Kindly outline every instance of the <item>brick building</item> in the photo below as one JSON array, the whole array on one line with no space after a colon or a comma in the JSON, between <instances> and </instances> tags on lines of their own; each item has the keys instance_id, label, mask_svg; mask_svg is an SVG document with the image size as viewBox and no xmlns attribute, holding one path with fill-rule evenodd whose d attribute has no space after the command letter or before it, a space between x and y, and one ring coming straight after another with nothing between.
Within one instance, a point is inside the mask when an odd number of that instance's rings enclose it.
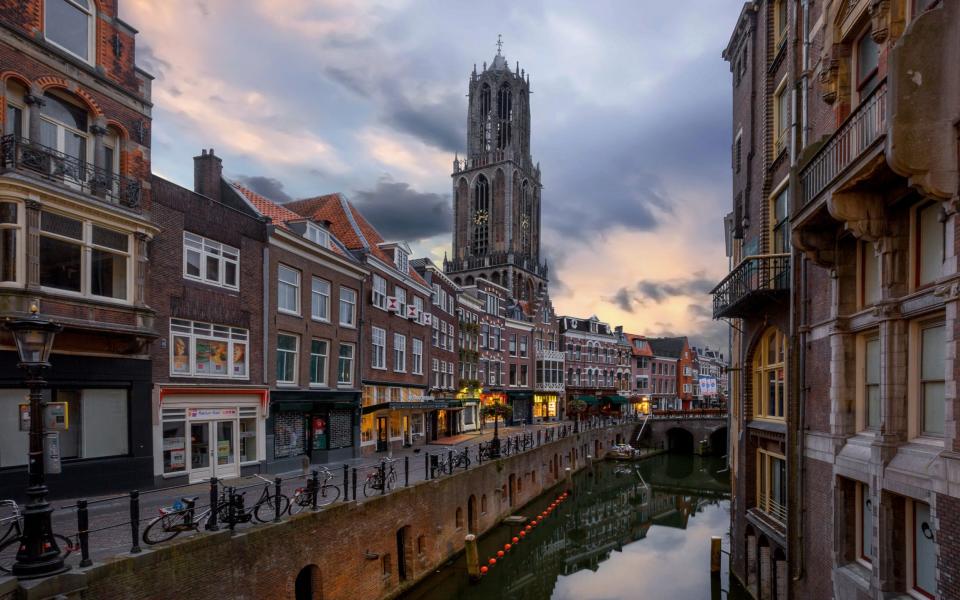
<instances>
[{"instance_id":1,"label":"brick building","mask_svg":"<svg viewBox=\"0 0 960 600\"><path fill-rule=\"evenodd\" d=\"M360 424L360 446L363 453L388 451L391 447L425 443L433 434L434 424L428 416L438 407L428 392L432 322L430 304L433 290L410 264L410 248L405 242L388 242L342 194L331 194L285 204L288 208L317 222L329 222L329 229L357 258L370 273L370 283L357 299L360 333L359 375L362 386L362 406Z\"/></svg>"},{"instance_id":2,"label":"brick building","mask_svg":"<svg viewBox=\"0 0 960 600\"><path fill-rule=\"evenodd\" d=\"M485 306L477 296L462 292L457 295L458 337L458 345L457 368L458 372L457 389L457 399L464 403L464 409L461 413L461 431L478 430L482 423L479 412L484 381L480 374L480 323ZM477 418L473 424L466 422L472 417ZM475 414L468 417L468 411L472 411Z\"/></svg>"},{"instance_id":3,"label":"brick building","mask_svg":"<svg viewBox=\"0 0 960 600\"><path fill-rule=\"evenodd\" d=\"M958 129L960 118L960 4L943 0L747 3L724 55L734 74L734 210L727 219L732 272L714 291L714 316L739 320L733 331L732 439L744 439L731 449L735 501L732 528L733 571L759 597L786 598L960 597L956 552L958 495L953 484L958 441L956 383Z\"/></svg>"},{"instance_id":4,"label":"brick building","mask_svg":"<svg viewBox=\"0 0 960 600\"><path fill-rule=\"evenodd\" d=\"M481 278L476 280L472 286L463 286L463 295L472 296L481 308L478 316L479 336L478 377L482 384L480 392L481 407L496 403L510 403L506 391L506 382L505 355L507 350L504 332L506 324L504 315L506 303L510 296L507 289Z\"/></svg>"},{"instance_id":5,"label":"brick building","mask_svg":"<svg viewBox=\"0 0 960 600\"><path fill-rule=\"evenodd\" d=\"M92 493L150 485L153 476L149 344L155 338L154 313L145 294L149 266L147 244L158 231L151 218L150 168L151 76L135 66L136 31L117 17L117 1L68 3L38 0L0 1L0 118L4 124L0 160L0 225L4 240L0 248L0 317L23 318L35 304L41 316L64 325L54 344L45 398L68 405L70 428L59 434L63 473L48 478L53 494ZM12 337L4 330L0 337L0 497L18 496L26 486L27 433L17 430L19 404L27 402Z\"/></svg>"},{"instance_id":6,"label":"brick building","mask_svg":"<svg viewBox=\"0 0 960 600\"><path fill-rule=\"evenodd\" d=\"M686 337L670 337L666 338L651 338L647 339L655 358L655 367L660 384L663 390L660 397L667 403L672 405L662 407L680 410L690 410L693 406L693 388L696 377L694 370L694 354L691 350ZM666 378L671 376L676 379L673 385L668 385Z\"/></svg>"},{"instance_id":7,"label":"brick building","mask_svg":"<svg viewBox=\"0 0 960 600\"><path fill-rule=\"evenodd\" d=\"M559 329L562 346L565 350L566 382L565 390L568 402L574 398L585 401L591 414L603 413L607 414L613 411L619 412L626 399L618 394L615 378L617 367L619 346L616 334L607 323L601 322L595 315L585 319L567 316L559 316Z\"/></svg>"},{"instance_id":8,"label":"brick building","mask_svg":"<svg viewBox=\"0 0 960 600\"><path fill-rule=\"evenodd\" d=\"M695 359L694 370L696 376L694 380L694 408L718 408L726 406L727 394L727 367L723 354L718 351L705 347L692 347L691 350Z\"/></svg>"},{"instance_id":9,"label":"brick building","mask_svg":"<svg viewBox=\"0 0 960 600\"><path fill-rule=\"evenodd\" d=\"M626 335L631 354L630 375L631 384L629 398L634 407L635 412L647 414L654 408L652 395L653 387L653 352L645 336L627 333Z\"/></svg>"},{"instance_id":10,"label":"brick building","mask_svg":"<svg viewBox=\"0 0 960 600\"><path fill-rule=\"evenodd\" d=\"M531 316L533 326L536 378L534 384L533 409L533 418L535 422L560 420L564 414L563 402L565 387L565 355L561 348L557 317L549 297L545 297L539 308L538 313ZM532 307L527 303L528 310Z\"/></svg>"},{"instance_id":11,"label":"brick building","mask_svg":"<svg viewBox=\"0 0 960 600\"><path fill-rule=\"evenodd\" d=\"M160 339L152 345L154 414L159 415L153 426L153 472L158 485L232 477L260 470L267 456L266 443L269 390L264 384L263 259L267 234L264 221L251 210L240 210L219 201L219 189L203 189L205 196L155 176L151 179L154 221L161 230L149 245L152 262L148 293ZM216 160L205 153L198 161Z\"/></svg>"},{"instance_id":12,"label":"brick building","mask_svg":"<svg viewBox=\"0 0 960 600\"><path fill-rule=\"evenodd\" d=\"M504 356L506 375L507 397L513 408L513 422L533 423L533 399L535 360L533 349L533 334L534 326L528 319L520 303L514 302L505 307L504 338L507 347Z\"/></svg>"},{"instance_id":13,"label":"brick building","mask_svg":"<svg viewBox=\"0 0 960 600\"><path fill-rule=\"evenodd\" d=\"M265 377L270 389L270 417L267 428L267 461L272 473L298 468L305 458L312 462L328 462L351 458L359 454L359 417L360 399L359 360L362 353L360 300L366 289L369 272L333 233L329 222L305 217L239 184L229 183L223 192L237 204L243 203L267 222L268 243L262 279L262 319L265 325ZM215 168L219 176L219 162L211 153L206 158L208 167Z\"/></svg>"}]
</instances>

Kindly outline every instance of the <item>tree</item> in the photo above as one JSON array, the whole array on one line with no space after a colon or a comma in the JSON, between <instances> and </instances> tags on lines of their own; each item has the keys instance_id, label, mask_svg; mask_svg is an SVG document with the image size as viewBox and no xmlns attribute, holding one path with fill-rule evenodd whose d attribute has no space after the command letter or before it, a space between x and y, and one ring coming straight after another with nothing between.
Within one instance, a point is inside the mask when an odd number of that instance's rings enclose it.
<instances>
[{"instance_id":1,"label":"tree","mask_svg":"<svg viewBox=\"0 0 960 600\"><path fill-rule=\"evenodd\" d=\"M501 417L505 420L512 416L512 406L500 402L496 402L485 406L481 408L481 417L485 420L491 417L495 418L495 427L493 439L491 441L491 456L495 457L499 457L499 450L500 442L498 433L498 424Z\"/></svg>"},{"instance_id":2,"label":"tree","mask_svg":"<svg viewBox=\"0 0 960 600\"><path fill-rule=\"evenodd\" d=\"M575 398L567 403L567 411L577 416L577 420L579 421L582 414L586 412L588 408L588 404L583 400L579 398Z\"/></svg>"}]
</instances>

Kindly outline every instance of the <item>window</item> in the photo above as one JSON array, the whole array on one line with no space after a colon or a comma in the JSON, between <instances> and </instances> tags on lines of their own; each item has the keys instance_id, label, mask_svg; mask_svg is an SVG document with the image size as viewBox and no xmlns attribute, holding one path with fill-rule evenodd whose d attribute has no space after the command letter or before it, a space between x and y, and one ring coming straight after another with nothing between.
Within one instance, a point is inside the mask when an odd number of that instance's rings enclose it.
<instances>
[{"instance_id":1,"label":"window","mask_svg":"<svg viewBox=\"0 0 960 600\"><path fill-rule=\"evenodd\" d=\"M527 346L528 340L527 336L521 336L519 342L519 356L525 359L528 355L528 351Z\"/></svg>"},{"instance_id":2,"label":"window","mask_svg":"<svg viewBox=\"0 0 960 600\"><path fill-rule=\"evenodd\" d=\"M735 141L734 148L734 162L735 172L738 173L741 171L742 157L742 133L738 133Z\"/></svg>"},{"instance_id":3,"label":"window","mask_svg":"<svg viewBox=\"0 0 960 600\"><path fill-rule=\"evenodd\" d=\"M486 311L488 314L497 315L498 313L498 298L491 294L486 294Z\"/></svg>"},{"instance_id":4,"label":"window","mask_svg":"<svg viewBox=\"0 0 960 600\"><path fill-rule=\"evenodd\" d=\"M517 386L517 365L512 363L509 366L508 382L510 386Z\"/></svg>"},{"instance_id":5,"label":"window","mask_svg":"<svg viewBox=\"0 0 960 600\"><path fill-rule=\"evenodd\" d=\"M354 353L355 349L352 344L345 344L341 343L339 348L338 371L338 385L345 386L353 385L353 371Z\"/></svg>"},{"instance_id":6,"label":"window","mask_svg":"<svg viewBox=\"0 0 960 600\"><path fill-rule=\"evenodd\" d=\"M415 338L411 340L412 368L412 374L423 374L423 340Z\"/></svg>"},{"instance_id":7,"label":"window","mask_svg":"<svg viewBox=\"0 0 960 600\"><path fill-rule=\"evenodd\" d=\"M398 286L395 286L395 297L397 298L397 302L399 306L399 313L402 317L406 315L406 290Z\"/></svg>"},{"instance_id":8,"label":"window","mask_svg":"<svg viewBox=\"0 0 960 600\"><path fill-rule=\"evenodd\" d=\"M376 274L373 274L373 279L372 304L377 307L382 309L386 309L386 298L387 284L386 279Z\"/></svg>"},{"instance_id":9,"label":"window","mask_svg":"<svg viewBox=\"0 0 960 600\"><path fill-rule=\"evenodd\" d=\"M46 0L44 4L44 35L46 40L87 62L92 62L91 50L93 34L95 30L93 15L92 0Z\"/></svg>"},{"instance_id":10,"label":"window","mask_svg":"<svg viewBox=\"0 0 960 600\"><path fill-rule=\"evenodd\" d=\"M330 293L331 287L328 281L313 276L311 286L311 316L314 320L325 321L330 321Z\"/></svg>"},{"instance_id":11,"label":"window","mask_svg":"<svg viewBox=\"0 0 960 600\"><path fill-rule=\"evenodd\" d=\"M775 152L774 156L777 156L786 149L789 126L789 102L790 96L786 78L784 78L777 89L774 95L774 140Z\"/></svg>"},{"instance_id":12,"label":"window","mask_svg":"<svg viewBox=\"0 0 960 600\"><path fill-rule=\"evenodd\" d=\"M372 344L371 359L371 367L375 369L386 369L386 332L383 328L373 327L371 329Z\"/></svg>"},{"instance_id":13,"label":"window","mask_svg":"<svg viewBox=\"0 0 960 600\"><path fill-rule=\"evenodd\" d=\"M311 343L310 370L310 384L314 386L327 386L327 372L329 345L328 341L313 339Z\"/></svg>"},{"instance_id":14,"label":"window","mask_svg":"<svg viewBox=\"0 0 960 600\"><path fill-rule=\"evenodd\" d=\"M239 252L236 248L184 231L184 259L183 273L185 278L194 280L231 289L238 289Z\"/></svg>"},{"instance_id":15,"label":"window","mask_svg":"<svg viewBox=\"0 0 960 600\"><path fill-rule=\"evenodd\" d=\"M872 563L874 533L873 522L873 503L868 485L856 481L856 516L856 559L868 566Z\"/></svg>"},{"instance_id":16,"label":"window","mask_svg":"<svg viewBox=\"0 0 960 600\"><path fill-rule=\"evenodd\" d=\"M486 324L482 324L480 330L480 348L487 348L488 342L488 336L489 326Z\"/></svg>"},{"instance_id":17,"label":"window","mask_svg":"<svg viewBox=\"0 0 960 600\"><path fill-rule=\"evenodd\" d=\"M19 242L22 237L21 231L22 227L19 218L22 212L19 204L11 202L0 202L0 282L17 282L20 271L18 264L21 253L19 249Z\"/></svg>"},{"instance_id":18,"label":"window","mask_svg":"<svg viewBox=\"0 0 960 600\"><path fill-rule=\"evenodd\" d=\"M401 273L405 274L409 274L409 267L408 254L403 250L399 248L394 248L395 259L395 263L396 267Z\"/></svg>"},{"instance_id":19,"label":"window","mask_svg":"<svg viewBox=\"0 0 960 600\"><path fill-rule=\"evenodd\" d=\"M880 373L880 341L875 333L860 340L862 382L861 399L858 408L859 415L857 421L858 429L879 429L881 420Z\"/></svg>"},{"instance_id":20,"label":"window","mask_svg":"<svg viewBox=\"0 0 960 600\"><path fill-rule=\"evenodd\" d=\"M509 356L517 356L517 334L510 334L509 339Z\"/></svg>"},{"instance_id":21,"label":"window","mask_svg":"<svg viewBox=\"0 0 960 600\"><path fill-rule=\"evenodd\" d=\"M859 247L859 277L860 307L866 307L876 304L881 298L881 268L880 257L876 252L871 242L860 242Z\"/></svg>"},{"instance_id":22,"label":"window","mask_svg":"<svg viewBox=\"0 0 960 600\"><path fill-rule=\"evenodd\" d=\"M423 298L417 296L413 296L413 305L416 310L419 316L423 311L423 307L424 303Z\"/></svg>"},{"instance_id":23,"label":"window","mask_svg":"<svg viewBox=\"0 0 960 600\"><path fill-rule=\"evenodd\" d=\"M344 287L340 287L339 312L339 323L344 326L351 327L355 327L356 323L356 291L352 289Z\"/></svg>"},{"instance_id":24,"label":"window","mask_svg":"<svg viewBox=\"0 0 960 600\"><path fill-rule=\"evenodd\" d=\"M919 287L927 285L937 280L941 275L942 264L945 258L945 224L941 216L941 209L939 203L931 203L920 207L917 211L914 245L915 259L915 285Z\"/></svg>"},{"instance_id":25,"label":"window","mask_svg":"<svg viewBox=\"0 0 960 600\"><path fill-rule=\"evenodd\" d=\"M308 239L326 248L330 248L330 241L329 232L313 223L306 223L305 237Z\"/></svg>"},{"instance_id":26,"label":"window","mask_svg":"<svg viewBox=\"0 0 960 600\"><path fill-rule=\"evenodd\" d=\"M758 474L758 480L757 505L759 509L783 523L786 522L787 515L786 511L787 503L786 495L787 491L786 462L783 456L774 454L760 448L758 452L759 469Z\"/></svg>"},{"instance_id":27,"label":"window","mask_svg":"<svg viewBox=\"0 0 960 600\"><path fill-rule=\"evenodd\" d=\"M921 325L920 330L920 385L919 394L921 417L921 433L925 435L942 436L944 432L945 402L945 327L943 323Z\"/></svg>"},{"instance_id":28,"label":"window","mask_svg":"<svg viewBox=\"0 0 960 600\"><path fill-rule=\"evenodd\" d=\"M222 377L244 379L248 378L248 343L249 335L247 330L220 325L171 318L170 371L171 376L210 377Z\"/></svg>"},{"instance_id":29,"label":"window","mask_svg":"<svg viewBox=\"0 0 960 600\"><path fill-rule=\"evenodd\" d=\"M295 335L285 334L278 334L277 339L277 358L276 377L278 383L293 384L297 383L297 372L299 337Z\"/></svg>"},{"instance_id":30,"label":"window","mask_svg":"<svg viewBox=\"0 0 960 600\"><path fill-rule=\"evenodd\" d=\"M519 385L523 387L528 386L528 365L522 364L520 367L520 378Z\"/></svg>"},{"instance_id":31,"label":"window","mask_svg":"<svg viewBox=\"0 0 960 600\"><path fill-rule=\"evenodd\" d=\"M42 211L39 266L41 286L92 296L122 300L128 300L129 272L131 259L129 234L51 212Z\"/></svg>"},{"instance_id":32,"label":"window","mask_svg":"<svg viewBox=\"0 0 960 600\"><path fill-rule=\"evenodd\" d=\"M856 89L858 97L861 101L868 96L876 87L879 81L878 70L880 49L876 42L874 41L868 28L856 42Z\"/></svg>"},{"instance_id":33,"label":"window","mask_svg":"<svg viewBox=\"0 0 960 600\"><path fill-rule=\"evenodd\" d=\"M299 314L300 271L281 264L278 267L278 311L293 314Z\"/></svg>"},{"instance_id":34,"label":"window","mask_svg":"<svg viewBox=\"0 0 960 600\"><path fill-rule=\"evenodd\" d=\"M769 328L764 334L762 339L754 351L753 364L753 376L754 416L760 418L784 419L785 413L785 376L786 336L775 328Z\"/></svg>"},{"instance_id":35,"label":"window","mask_svg":"<svg viewBox=\"0 0 960 600\"><path fill-rule=\"evenodd\" d=\"M918 501L908 500L907 530L909 589L917 595L926 598L934 598L937 588L936 581L937 545L929 505Z\"/></svg>"},{"instance_id":36,"label":"window","mask_svg":"<svg viewBox=\"0 0 960 600\"><path fill-rule=\"evenodd\" d=\"M784 43L787 36L788 21L787 0L776 0L774 4L774 24L775 22L774 36L775 44L779 45Z\"/></svg>"},{"instance_id":37,"label":"window","mask_svg":"<svg viewBox=\"0 0 960 600\"><path fill-rule=\"evenodd\" d=\"M393 348L394 352L393 357L393 367L395 372L406 372L406 336L396 333L395 332L393 340Z\"/></svg>"},{"instance_id":38,"label":"window","mask_svg":"<svg viewBox=\"0 0 960 600\"><path fill-rule=\"evenodd\" d=\"M40 107L40 144L61 152L81 163L75 166L62 162L63 171L62 175L67 182L80 185L87 177L85 172L87 160L89 122L86 110L50 93L44 93L45 104Z\"/></svg>"},{"instance_id":39,"label":"window","mask_svg":"<svg viewBox=\"0 0 960 600\"><path fill-rule=\"evenodd\" d=\"M770 206L771 214L771 252L775 254L788 253L791 245L788 218L788 206L789 188L785 187L772 198Z\"/></svg>"}]
</instances>

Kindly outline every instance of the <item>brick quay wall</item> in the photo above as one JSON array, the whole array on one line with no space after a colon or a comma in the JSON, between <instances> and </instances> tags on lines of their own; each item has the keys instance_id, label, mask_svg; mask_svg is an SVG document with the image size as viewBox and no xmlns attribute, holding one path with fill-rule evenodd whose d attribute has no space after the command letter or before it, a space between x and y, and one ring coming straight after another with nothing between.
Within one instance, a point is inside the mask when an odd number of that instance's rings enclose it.
<instances>
[{"instance_id":1,"label":"brick quay wall","mask_svg":"<svg viewBox=\"0 0 960 600\"><path fill-rule=\"evenodd\" d=\"M34 600L62 594L71 600L191 598L196 600L230 598L245 599L294 598L296 577L307 567L311 575L315 600L373 600L394 598L463 550L473 503L474 529L483 534L525 504L563 482L568 466L573 472L587 465L587 454L599 458L619 440L630 438L637 426L636 422L570 435L528 451L373 498L333 505L315 513L308 511L282 521L238 530L207 533L146 550L140 555L122 555L110 561L31 584L0 584L0 600ZM406 580L400 581L398 531L402 530Z\"/></svg>"}]
</instances>

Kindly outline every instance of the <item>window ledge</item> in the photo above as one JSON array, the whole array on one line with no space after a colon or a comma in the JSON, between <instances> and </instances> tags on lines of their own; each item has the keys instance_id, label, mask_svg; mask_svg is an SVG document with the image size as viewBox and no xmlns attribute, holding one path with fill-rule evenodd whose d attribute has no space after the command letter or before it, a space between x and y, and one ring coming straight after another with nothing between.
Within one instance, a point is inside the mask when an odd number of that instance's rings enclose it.
<instances>
[{"instance_id":1,"label":"window ledge","mask_svg":"<svg viewBox=\"0 0 960 600\"><path fill-rule=\"evenodd\" d=\"M329 318L322 318L311 316L311 321L319 323L330 324L331 322Z\"/></svg>"},{"instance_id":2,"label":"window ledge","mask_svg":"<svg viewBox=\"0 0 960 600\"><path fill-rule=\"evenodd\" d=\"M302 316L300 312L296 311L292 311L278 308L277 311L280 314L291 316L300 317Z\"/></svg>"}]
</instances>

